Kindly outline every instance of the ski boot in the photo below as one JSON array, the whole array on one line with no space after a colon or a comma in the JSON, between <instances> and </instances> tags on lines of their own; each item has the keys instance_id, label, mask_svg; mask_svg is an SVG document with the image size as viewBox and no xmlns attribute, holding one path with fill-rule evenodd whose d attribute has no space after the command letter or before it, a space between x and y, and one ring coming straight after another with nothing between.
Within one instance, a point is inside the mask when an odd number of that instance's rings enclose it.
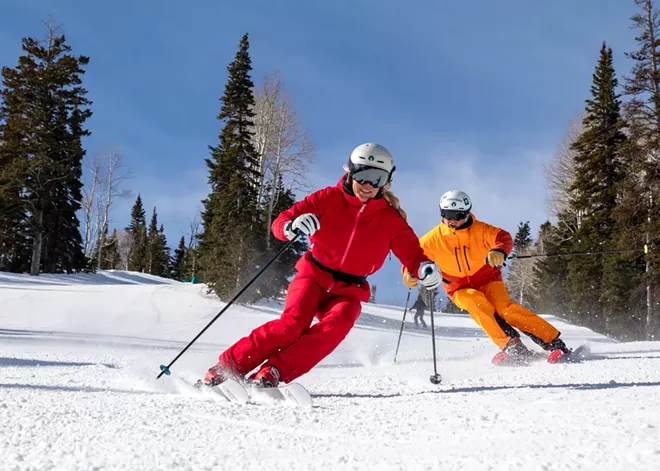
<instances>
[{"instance_id":1,"label":"ski boot","mask_svg":"<svg viewBox=\"0 0 660 471\"><path fill-rule=\"evenodd\" d=\"M276 388L280 381L280 374L276 367L271 365L265 364L255 373L248 378L249 382L255 387L262 388Z\"/></svg>"},{"instance_id":2,"label":"ski boot","mask_svg":"<svg viewBox=\"0 0 660 471\"><path fill-rule=\"evenodd\" d=\"M501 352L499 352L493 357L492 362L495 365L501 366L514 365L527 365L534 355L522 342L519 337L512 337L510 340Z\"/></svg>"},{"instance_id":3,"label":"ski boot","mask_svg":"<svg viewBox=\"0 0 660 471\"><path fill-rule=\"evenodd\" d=\"M206 374L203 380L198 380L195 386L199 387L203 386L212 387L216 386L226 381L230 376L224 368L218 363L209 369Z\"/></svg>"},{"instance_id":4,"label":"ski boot","mask_svg":"<svg viewBox=\"0 0 660 471\"><path fill-rule=\"evenodd\" d=\"M571 362L571 358L572 350L567 347L563 341L558 337L553 340L547 344L547 350L550 351L547 361L552 364Z\"/></svg>"}]
</instances>

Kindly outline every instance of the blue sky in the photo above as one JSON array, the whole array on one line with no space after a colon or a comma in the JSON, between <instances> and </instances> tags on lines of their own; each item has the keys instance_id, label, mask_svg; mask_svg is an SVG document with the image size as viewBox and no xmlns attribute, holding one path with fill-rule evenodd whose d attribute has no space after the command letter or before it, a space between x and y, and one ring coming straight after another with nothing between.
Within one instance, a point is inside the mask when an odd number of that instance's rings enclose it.
<instances>
[{"instance_id":1,"label":"blue sky","mask_svg":"<svg viewBox=\"0 0 660 471\"><path fill-rule=\"evenodd\" d=\"M337 182L350 150L366 141L382 143L394 154L397 168L393 190L399 195L419 236L438 223L437 203L442 192L458 187L473 196L475 216L515 233L518 221L529 220L534 230L547 218L543 168L559 144L570 121L584 107L602 40L613 48L620 83L631 67L623 52L633 51L635 31L630 29L630 17L635 11L634 0L556 0L549 2L475 0L471 2L315 1L184 2L169 0L117 0L110 2L59 0L0 0L0 65L15 66L22 36L43 37L48 13L61 25L76 53L91 57L84 83L94 104L85 146L90 155L112 144L122 146L125 163L135 175L128 187L142 194L148 213L156 205L171 245L175 245L208 192L205 161L209 145L217 145L220 122L216 121L227 73L242 33L249 32L255 84L278 69L317 151L311 177L317 188ZM379 286L378 302L403 304L406 292L399 278L399 263L394 259L371 279ZM115 204L113 223L120 228L126 224L133 199Z\"/></svg>"}]
</instances>

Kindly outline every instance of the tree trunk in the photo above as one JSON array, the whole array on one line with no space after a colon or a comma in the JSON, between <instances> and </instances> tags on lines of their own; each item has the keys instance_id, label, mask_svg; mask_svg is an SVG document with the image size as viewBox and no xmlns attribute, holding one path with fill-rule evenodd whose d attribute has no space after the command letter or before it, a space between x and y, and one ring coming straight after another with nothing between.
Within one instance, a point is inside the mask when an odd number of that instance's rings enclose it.
<instances>
[{"instance_id":1,"label":"tree trunk","mask_svg":"<svg viewBox=\"0 0 660 471\"><path fill-rule=\"evenodd\" d=\"M273 211L274 205L277 200L279 196L278 192L280 187L273 188L269 199L267 215L266 232L266 248L268 252L270 250L271 240L271 227L273 216Z\"/></svg>"},{"instance_id":2,"label":"tree trunk","mask_svg":"<svg viewBox=\"0 0 660 471\"><path fill-rule=\"evenodd\" d=\"M273 170L271 194L269 199L267 216L266 233L266 247L269 252L271 243L270 245L271 238L270 236L274 205L278 198L279 184L280 178L282 173L281 168L282 157L283 157L282 141L284 129L284 116L281 115L280 118L279 127L277 131L277 142L275 151L276 159Z\"/></svg>"},{"instance_id":3,"label":"tree trunk","mask_svg":"<svg viewBox=\"0 0 660 471\"><path fill-rule=\"evenodd\" d=\"M43 240L43 234L44 230L43 225L43 218L44 214L43 209L37 209L34 214L35 226L34 224L35 233L34 237L32 255L30 275L34 276L38 276L40 272L40 267L42 250Z\"/></svg>"},{"instance_id":4,"label":"tree trunk","mask_svg":"<svg viewBox=\"0 0 660 471\"><path fill-rule=\"evenodd\" d=\"M101 269L102 249L105 242L105 234L107 230L109 221L109 210L112 204L113 190L115 182L114 171L119 165L119 158L115 158L114 154L111 150L108 164L107 189L105 200L103 203L103 218L101 230L99 237L97 268Z\"/></svg>"},{"instance_id":5,"label":"tree trunk","mask_svg":"<svg viewBox=\"0 0 660 471\"><path fill-rule=\"evenodd\" d=\"M84 253L88 258L93 252L93 243L96 234L93 233L92 222L94 216L93 212L96 196L96 189L98 181L98 166L95 165L92 170L93 174L93 178L90 186L89 193L85 196L83 200L85 223L85 230Z\"/></svg>"},{"instance_id":6,"label":"tree trunk","mask_svg":"<svg viewBox=\"0 0 660 471\"><path fill-rule=\"evenodd\" d=\"M645 266L645 271L647 280L646 291L646 340L652 340L653 335L652 331L653 317L651 297L650 274L650 262L647 254ZM651 223L651 214L653 202L653 196L652 191L650 191L649 198L649 207L647 221L650 228ZM650 235L648 229L645 236L647 248L650 243Z\"/></svg>"}]
</instances>

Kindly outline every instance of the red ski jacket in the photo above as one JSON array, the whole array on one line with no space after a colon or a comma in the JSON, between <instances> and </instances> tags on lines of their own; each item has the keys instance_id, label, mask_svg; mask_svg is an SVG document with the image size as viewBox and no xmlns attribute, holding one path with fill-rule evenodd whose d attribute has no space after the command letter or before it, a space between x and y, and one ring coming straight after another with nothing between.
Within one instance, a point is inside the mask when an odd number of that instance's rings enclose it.
<instances>
[{"instance_id":1,"label":"red ski jacket","mask_svg":"<svg viewBox=\"0 0 660 471\"><path fill-rule=\"evenodd\" d=\"M331 273L325 271L312 261L312 256L326 268L361 277L365 277L374 273L381 268L390 250L411 273L417 273L421 263L429 260L424 253L414 231L403 217L383 198L373 199L364 204L358 197L348 194L343 188L344 177L334 186L329 186L313 193L281 213L273 222L271 228L275 237L285 241L284 228L288 222L305 213L313 213L319 218L320 228L310 237L311 251L303 255L296 265L299 274L313 276L318 283L333 294L352 294L365 302L369 300L370 288L367 282L358 285L336 281Z\"/></svg>"}]
</instances>

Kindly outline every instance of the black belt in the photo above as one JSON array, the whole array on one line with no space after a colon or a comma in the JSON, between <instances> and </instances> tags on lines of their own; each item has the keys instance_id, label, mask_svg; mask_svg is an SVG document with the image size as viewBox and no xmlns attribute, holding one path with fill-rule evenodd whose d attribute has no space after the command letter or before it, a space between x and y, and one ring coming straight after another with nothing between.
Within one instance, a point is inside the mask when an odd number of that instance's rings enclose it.
<instances>
[{"instance_id":1,"label":"black belt","mask_svg":"<svg viewBox=\"0 0 660 471\"><path fill-rule=\"evenodd\" d=\"M316 265L324 271L331 274L335 280L343 282L350 284L355 284L359 285L363 284L368 281L366 276L359 276L346 273L339 271L334 270L327 267L322 264L312 255L311 259Z\"/></svg>"}]
</instances>

